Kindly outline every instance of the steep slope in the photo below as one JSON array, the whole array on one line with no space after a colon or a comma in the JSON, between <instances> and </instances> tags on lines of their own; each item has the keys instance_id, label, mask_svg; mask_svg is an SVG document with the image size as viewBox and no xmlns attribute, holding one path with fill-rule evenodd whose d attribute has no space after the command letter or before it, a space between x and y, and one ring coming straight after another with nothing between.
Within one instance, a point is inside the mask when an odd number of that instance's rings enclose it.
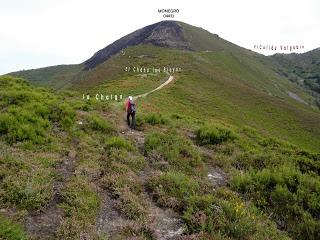
<instances>
[{"instance_id":1,"label":"steep slope","mask_svg":"<svg viewBox=\"0 0 320 240\"><path fill-rule=\"evenodd\" d=\"M147 26L125 36L97 52L89 59L85 63L85 69L91 69L102 63L107 60L112 56L118 53L127 47L142 44L152 44L157 46L168 47L191 50L187 41L183 35L182 27L176 22L172 21L164 21L162 22Z\"/></svg>"}]
</instances>

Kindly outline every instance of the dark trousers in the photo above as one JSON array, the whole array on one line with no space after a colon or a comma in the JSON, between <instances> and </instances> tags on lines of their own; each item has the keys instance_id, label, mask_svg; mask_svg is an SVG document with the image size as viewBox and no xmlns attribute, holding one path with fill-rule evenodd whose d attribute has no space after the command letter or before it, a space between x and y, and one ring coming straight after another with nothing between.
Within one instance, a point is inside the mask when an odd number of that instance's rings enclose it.
<instances>
[{"instance_id":1,"label":"dark trousers","mask_svg":"<svg viewBox=\"0 0 320 240\"><path fill-rule=\"evenodd\" d=\"M135 112L131 112L133 113L127 113L127 120L128 126L132 128L133 129L135 129L136 125L135 114ZM130 124L130 115L132 119L131 126Z\"/></svg>"}]
</instances>

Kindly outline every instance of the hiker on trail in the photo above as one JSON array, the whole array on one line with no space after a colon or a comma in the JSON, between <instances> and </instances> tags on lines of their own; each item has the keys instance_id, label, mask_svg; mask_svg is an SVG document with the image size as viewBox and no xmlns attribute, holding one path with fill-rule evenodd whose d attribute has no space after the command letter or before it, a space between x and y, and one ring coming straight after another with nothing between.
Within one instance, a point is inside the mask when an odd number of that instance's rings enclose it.
<instances>
[{"instance_id":1,"label":"hiker on trail","mask_svg":"<svg viewBox=\"0 0 320 240\"><path fill-rule=\"evenodd\" d=\"M136 119L135 121L136 106L134 101L133 100L132 96L129 96L127 101L125 105L127 114L127 122L129 127L131 127L131 129L135 129ZM131 125L130 122L130 115L132 119Z\"/></svg>"}]
</instances>

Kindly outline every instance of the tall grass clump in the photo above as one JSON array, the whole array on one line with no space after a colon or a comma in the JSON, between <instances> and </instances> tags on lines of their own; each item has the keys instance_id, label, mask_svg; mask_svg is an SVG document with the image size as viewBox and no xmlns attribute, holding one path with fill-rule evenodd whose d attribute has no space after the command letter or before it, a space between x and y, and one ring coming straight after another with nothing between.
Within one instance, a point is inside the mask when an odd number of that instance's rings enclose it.
<instances>
[{"instance_id":1,"label":"tall grass clump","mask_svg":"<svg viewBox=\"0 0 320 240\"><path fill-rule=\"evenodd\" d=\"M93 115L93 114L87 118L88 124L90 128L96 131L99 131L103 133L108 133L106 134L112 133L115 129L111 122L108 121L101 117L97 115Z\"/></svg>"},{"instance_id":2,"label":"tall grass clump","mask_svg":"<svg viewBox=\"0 0 320 240\"><path fill-rule=\"evenodd\" d=\"M151 160L154 165L167 170L173 170L180 171L187 174L203 175L205 171L205 166L202 160L199 152L190 140L184 137L180 136L175 130L170 130L162 133L158 132L154 132L147 135L145 142L145 153Z\"/></svg>"},{"instance_id":3,"label":"tall grass clump","mask_svg":"<svg viewBox=\"0 0 320 240\"><path fill-rule=\"evenodd\" d=\"M19 225L14 223L10 220L4 216L0 214L0 239L7 240L27 240L27 237L23 230L22 226Z\"/></svg>"},{"instance_id":4,"label":"tall grass clump","mask_svg":"<svg viewBox=\"0 0 320 240\"><path fill-rule=\"evenodd\" d=\"M145 122L150 124L153 125L159 125L166 124L168 123L168 119L164 117L160 114L156 113L149 113L144 116L144 118Z\"/></svg>"},{"instance_id":5,"label":"tall grass clump","mask_svg":"<svg viewBox=\"0 0 320 240\"><path fill-rule=\"evenodd\" d=\"M129 141L121 137L115 136L109 138L105 141L105 145L107 149L115 148L116 149L124 149L128 151L133 151L135 150L135 146Z\"/></svg>"},{"instance_id":6,"label":"tall grass clump","mask_svg":"<svg viewBox=\"0 0 320 240\"><path fill-rule=\"evenodd\" d=\"M200 188L198 183L186 175L182 173L174 171L169 171L159 176L153 177L149 179L148 184L149 189L151 189L154 197L159 204L163 206L170 207L176 210L180 210L184 209L185 205L190 197L194 195L199 192Z\"/></svg>"},{"instance_id":7,"label":"tall grass clump","mask_svg":"<svg viewBox=\"0 0 320 240\"><path fill-rule=\"evenodd\" d=\"M237 137L233 130L230 129L219 124L205 124L197 129L196 132L197 139L199 144L201 145L205 145L212 144L212 145L221 144L221 143L234 140Z\"/></svg>"}]
</instances>

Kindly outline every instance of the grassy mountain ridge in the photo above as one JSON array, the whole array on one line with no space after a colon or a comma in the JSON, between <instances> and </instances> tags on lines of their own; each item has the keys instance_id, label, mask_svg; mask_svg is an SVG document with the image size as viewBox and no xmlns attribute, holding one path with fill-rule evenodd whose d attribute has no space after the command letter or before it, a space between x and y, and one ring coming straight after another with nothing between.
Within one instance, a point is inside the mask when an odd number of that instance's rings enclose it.
<instances>
[{"instance_id":1,"label":"grassy mountain ridge","mask_svg":"<svg viewBox=\"0 0 320 240\"><path fill-rule=\"evenodd\" d=\"M182 52L173 49L165 51L161 48L150 46L137 46L126 49L126 54L114 58L99 67L93 74L99 74L106 76L103 71L108 70L107 64L113 64L119 66L142 66L153 68L155 62L160 66L179 66L184 70L180 73L173 74L176 79L175 83L158 93L140 101L164 112L178 112L186 116L191 115L198 119L218 118L235 123L246 124L260 129L267 134L287 138L308 148L317 149L319 145L318 130L319 113L299 102L289 97L286 92L289 89L295 92L295 85L280 78L271 71L263 69L263 65L247 63L248 67L243 69L245 59L229 53L201 52ZM165 75L143 74L129 72L121 72L117 75L109 75L105 81L90 90L83 90L93 93L116 93L126 95L137 95L152 89L159 85ZM82 85L87 86L88 84L85 79ZM138 58L143 55L148 57ZM270 82L276 83L270 86ZM311 137L315 141L310 141ZM97 79L97 75L93 76Z\"/></svg>"},{"instance_id":2,"label":"grassy mountain ridge","mask_svg":"<svg viewBox=\"0 0 320 240\"><path fill-rule=\"evenodd\" d=\"M11 75L24 78L28 80L33 84L40 86L49 87L56 90L68 88L68 87L72 86L72 80L78 77L78 73L82 71L83 66L75 64L77 65L62 65L46 67L38 69L26 70L14 73L11 73Z\"/></svg>"}]
</instances>

